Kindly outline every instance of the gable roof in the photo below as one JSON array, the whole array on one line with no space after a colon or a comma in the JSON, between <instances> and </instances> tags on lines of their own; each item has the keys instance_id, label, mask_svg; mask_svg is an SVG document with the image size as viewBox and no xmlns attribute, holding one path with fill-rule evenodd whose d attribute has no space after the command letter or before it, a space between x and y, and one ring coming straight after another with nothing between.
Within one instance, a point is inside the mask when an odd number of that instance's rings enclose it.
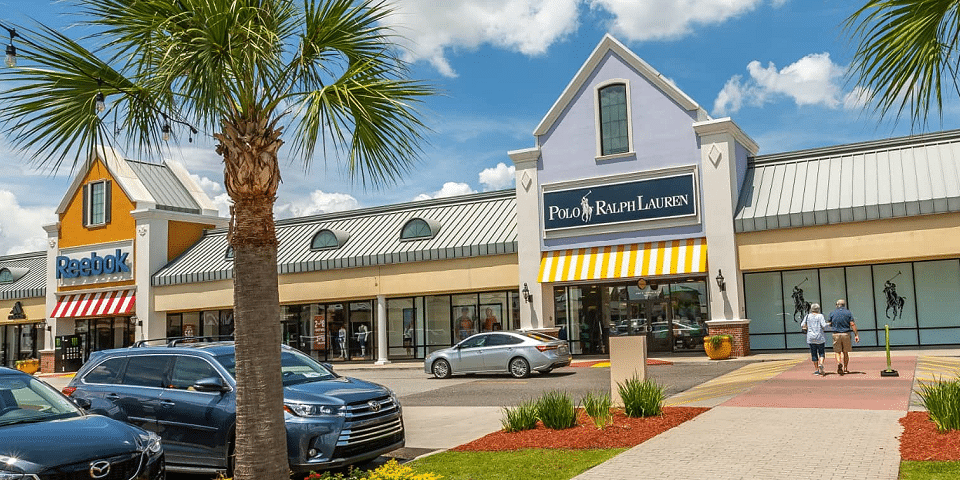
<instances>
[{"instance_id":1,"label":"gable roof","mask_svg":"<svg viewBox=\"0 0 960 480\"><path fill-rule=\"evenodd\" d=\"M278 244L278 274L284 274L493 255L517 253L516 190L499 191L429 200L276 221ZM151 284L159 286L232 279L233 261L224 257L228 247L226 228L207 232L195 245L153 275ZM312 237L322 230L349 233L349 239L336 249L312 250L311 245ZM401 228L413 218L420 218L431 224L434 236L422 239L400 240Z\"/></svg>"},{"instance_id":2,"label":"gable roof","mask_svg":"<svg viewBox=\"0 0 960 480\"><path fill-rule=\"evenodd\" d=\"M609 34L605 34L603 38L532 133L536 136L546 134L559 118L561 114L574 99L576 95L593 72L599 67L601 62L608 52L612 52L683 108L689 111L697 111L697 121L710 120L707 112L669 80Z\"/></svg>"},{"instance_id":3,"label":"gable roof","mask_svg":"<svg viewBox=\"0 0 960 480\"><path fill-rule=\"evenodd\" d=\"M217 208L196 183L178 163L168 160L158 164L126 160L113 148L100 145L76 175L64 195L57 209L58 215L65 212L71 200L82 186L83 179L95 161L99 158L119 186L137 208L149 208L197 214L218 216Z\"/></svg>"},{"instance_id":4,"label":"gable roof","mask_svg":"<svg viewBox=\"0 0 960 480\"><path fill-rule=\"evenodd\" d=\"M960 130L942 132L761 156L751 159L735 216L736 232L745 232L842 223L960 211Z\"/></svg>"}]
</instances>

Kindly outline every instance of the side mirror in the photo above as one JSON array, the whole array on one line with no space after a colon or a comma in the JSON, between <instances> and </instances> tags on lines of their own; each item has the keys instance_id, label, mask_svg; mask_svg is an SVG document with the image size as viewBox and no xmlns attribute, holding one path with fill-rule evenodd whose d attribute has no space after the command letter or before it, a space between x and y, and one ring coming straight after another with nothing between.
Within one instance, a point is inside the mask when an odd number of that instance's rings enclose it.
<instances>
[{"instance_id":1,"label":"side mirror","mask_svg":"<svg viewBox=\"0 0 960 480\"><path fill-rule=\"evenodd\" d=\"M324 362L319 363L326 369L332 372L334 371L333 365L330 363Z\"/></svg>"},{"instance_id":2,"label":"side mirror","mask_svg":"<svg viewBox=\"0 0 960 480\"><path fill-rule=\"evenodd\" d=\"M80 408L84 410L88 410L91 406L91 401L85 398L81 398L69 397L73 402L76 405Z\"/></svg>"},{"instance_id":3,"label":"side mirror","mask_svg":"<svg viewBox=\"0 0 960 480\"><path fill-rule=\"evenodd\" d=\"M199 379L193 386L194 390L202 392L224 392L230 389L228 388L220 377L208 377L210 378Z\"/></svg>"}]
</instances>

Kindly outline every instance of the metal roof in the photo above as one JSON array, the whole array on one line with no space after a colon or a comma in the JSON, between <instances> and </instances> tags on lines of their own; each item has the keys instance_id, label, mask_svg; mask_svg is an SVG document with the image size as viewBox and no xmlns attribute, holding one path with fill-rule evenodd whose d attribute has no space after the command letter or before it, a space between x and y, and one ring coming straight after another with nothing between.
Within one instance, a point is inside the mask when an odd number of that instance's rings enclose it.
<instances>
[{"instance_id":1,"label":"metal roof","mask_svg":"<svg viewBox=\"0 0 960 480\"><path fill-rule=\"evenodd\" d=\"M460 258L517 253L516 197L513 189L479 194L422 201L277 221L278 251L278 274L284 274ZM194 246L154 274L152 284L158 286L231 279L233 263L225 257L228 244L225 229L208 231ZM400 241L400 232L405 222L415 218L421 218L438 227L431 238ZM349 238L339 249L311 250L313 236L326 229L349 233Z\"/></svg>"},{"instance_id":2,"label":"metal roof","mask_svg":"<svg viewBox=\"0 0 960 480\"><path fill-rule=\"evenodd\" d=\"M735 218L735 231L744 232L832 224L960 211L960 130L755 157L750 163Z\"/></svg>"},{"instance_id":3,"label":"metal roof","mask_svg":"<svg viewBox=\"0 0 960 480\"><path fill-rule=\"evenodd\" d=\"M0 256L0 269L8 269L13 273L14 281L10 283L0 283L0 299L5 300L44 297L46 293L46 253L42 251L8 256Z\"/></svg>"},{"instance_id":4,"label":"metal roof","mask_svg":"<svg viewBox=\"0 0 960 480\"><path fill-rule=\"evenodd\" d=\"M202 213L200 207L178 178L170 170L166 164L158 164L135 161L127 159L126 163L131 167L139 179L156 201L156 209L198 214Z\"/></svg>"}]
</instances>

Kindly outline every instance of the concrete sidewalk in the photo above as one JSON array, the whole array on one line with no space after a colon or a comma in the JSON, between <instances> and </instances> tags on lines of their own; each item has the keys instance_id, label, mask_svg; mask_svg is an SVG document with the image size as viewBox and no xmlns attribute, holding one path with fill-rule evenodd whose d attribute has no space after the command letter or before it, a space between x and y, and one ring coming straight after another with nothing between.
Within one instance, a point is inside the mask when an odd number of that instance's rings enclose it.
<instances>
[{"instance_id":1,"label":"concrete sidewalk","mask_svg":"<svg viewBox=\"0 0 960 480\"><path fill-rule=\"evenodd\" d=\"M960 350L915 350L895 352L891 366L899 372L900 377L881 377L879 372L887 367L884 352L856 352L851 357L849 375L838 375L830 351L825 366L829 376L812 375L813 367L806 354L789 353L752 356L754 360L792 360L783 371L771 377L758 377L755 384L732 396L702 396L716 399L710 410L692 420L659 435L578 476L576 480L634 479L641 475L646 478L695 479L897 479L899 472L899 437L902 428L898 421L911 407L911 393L922 370L918 365L936 364L948 371L959 362ZM725 383L721 377L696 388L715 389ZM686 397L696 397L696 393L682 392Z\"/></svg>"}]
</instances>

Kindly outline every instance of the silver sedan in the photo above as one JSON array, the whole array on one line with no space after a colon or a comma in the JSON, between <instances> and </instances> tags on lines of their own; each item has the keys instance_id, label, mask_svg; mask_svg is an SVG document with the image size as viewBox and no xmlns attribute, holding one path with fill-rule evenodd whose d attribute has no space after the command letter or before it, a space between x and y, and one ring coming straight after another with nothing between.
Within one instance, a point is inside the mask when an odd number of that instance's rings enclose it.
<instances>
[{"instance_id":1,"label":"silver sedan","mask_svg":"<svg viewBox=\"0 0 960 480\"><path fill-rule=\"evenodd\" d=\"M567 366L572 362L567 342L538 332L498 331L476 334L449 348L433 352L426 357L424 367L425 373L431 373L438 378L446 378L453 374L472 373L509 373L517 378L525 378L533 371L546 374L558 367Z\"/></svg>"}]
</instances>

